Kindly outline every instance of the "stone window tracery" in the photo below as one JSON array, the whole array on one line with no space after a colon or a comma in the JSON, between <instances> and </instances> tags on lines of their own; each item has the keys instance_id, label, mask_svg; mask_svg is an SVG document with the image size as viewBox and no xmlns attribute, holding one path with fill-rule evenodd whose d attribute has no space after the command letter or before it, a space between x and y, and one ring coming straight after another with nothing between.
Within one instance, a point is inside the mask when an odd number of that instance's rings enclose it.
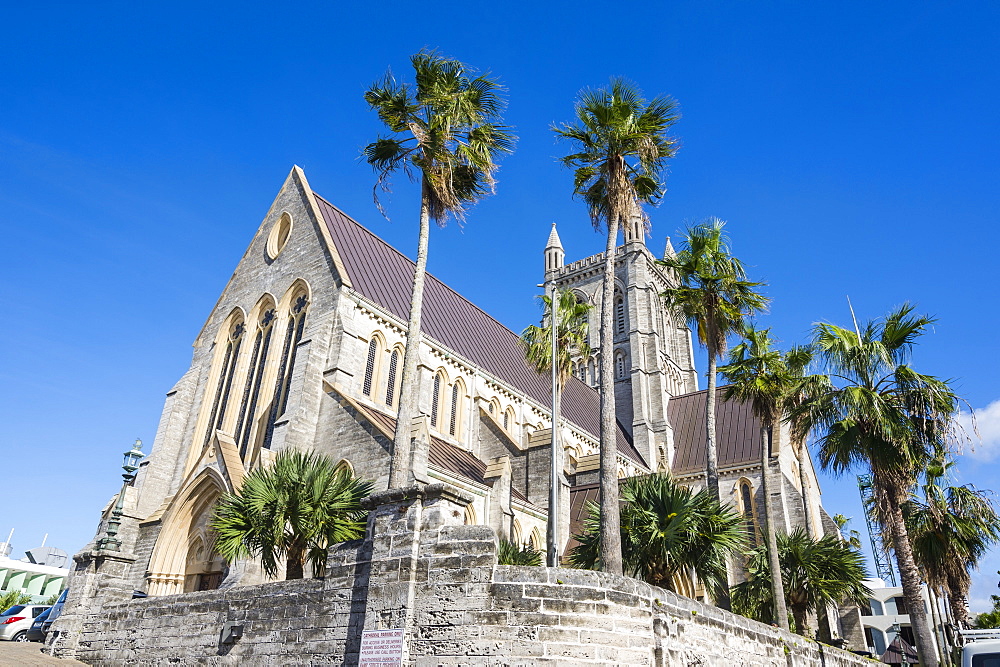
<instances>
[{"instance_id":1,"label":"stone window tracery","mask_svg":"<svg viewBox=\"0 0 1000 667\"><path fill-rule=\"evenodd\" d=\"M245 328L243 320L241 316L231 322L226 341L226 347L222 357L216 390L208 420L204 444L208 444L217 429L221 427L226 416L233 379Z\"/></svg>"},{"instance_id":2,"label":"stone window tracery","mask_svg":"<svg viewBox=\"0 0 1000 667\"><path fill-rule=\"evenodd\" d=\"M756 522L753 504L753 492L749 481L743 480L740 484L740 495L744 518L744 524L746 533L752 549L756 547L757 543L756 526Z\"/></svg>"},{"instance_id":3,"label":"stone window tracery","mask_svg":"<svg viewBox=\"0 0 1000 667\"><path fill-rule=\"evenodd\" d=\"M297 347L302 339L309 301L305 293L300 293L292 299L289 311L281 357L279 363L271 411L268 421L268 428L264 444L265 449L270 447L274 426L279 417L284 414L287 407L291 380L295 365Z\"/></svg>"},{"instance_id":4,"label":"stone window tracery","mask_svg":"<svg viewBox=\"0 0 1000 667\"><path fill-rule=\"evenodd\" d=\"M456 379L455 383L452 386L449 425L449 433L452 437L458 435L460 423L461 409L461 400L463 389L462 383L460 379Z\"/></svg>"},{"instance_id":5,"label":"stone window tracery","mask_svg":"<svg viewBox=\"0 0 1000 667\"><path fill-rule=\"evenodd\" d=\"M438 418L439 416L439 411L440 395L442 387L442 375L439 373L434 376L431 412L431 422L434 428L440 431Z\"/></svg>"},{"instance_id":6,"label":"stone window tracery","mask_svg":"<svg viewBox=\"0 0 1000 667\"><path fill-rule=\"evenodd\" d=\"M265 309L259 319L245 385L239 418L235 434L235 439L239 446L241 457L246 460L247 451L260 394L263 377L273 332L273 323L276 315L273 308Z\"/></svg>"},{"instance_id":7,"label":"stone window tracery","mask_svg":"<svg viewBox=\"0 0 1000 667\"><path fill-rule=\"evenodd\" d=\"M370 340L369 345L362 390L364 395L368 396L372 396L372 388L375 377L380 347L377 336L373 335Z\"/></svg>"},{"instance_id":8,"label":"stone window tracery","mask_svg":"<svg viewBox=\"0 0 1000 667\"><path fill-rule=\"evenodd\" d=\"M386 395L386 405L392 407L395 399L397 371L400 356L398 350L394 349L390 356L387 376Z\"/></svg>"}]
</instances>

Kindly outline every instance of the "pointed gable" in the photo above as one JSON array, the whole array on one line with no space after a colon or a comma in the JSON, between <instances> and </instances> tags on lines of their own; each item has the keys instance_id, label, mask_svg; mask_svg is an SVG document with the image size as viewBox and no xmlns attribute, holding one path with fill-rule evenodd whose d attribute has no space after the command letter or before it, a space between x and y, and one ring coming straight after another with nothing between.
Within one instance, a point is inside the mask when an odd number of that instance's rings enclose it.
<instances>
[{"instance_id":1,"label":"pointed gable","mask_svg":"<svg viewBox=\"0 0 1000 667\"><path fill-rule=\"evenodd\" d=\"M545 406L550 401L550 377L539 374L527 364L518 342L518 335L510 330L429 273L426 278L421 324L422 333ZM352 288L405 322L408 318L414 268L414 262L321 197L313 193ZM600 406L598 393L576 377L571 377L564 390L562 400L563 417L597 439L600 432ZM621 453L643 466L649 467L619 425L617 443Z\"/></svg>"}]
</instances>

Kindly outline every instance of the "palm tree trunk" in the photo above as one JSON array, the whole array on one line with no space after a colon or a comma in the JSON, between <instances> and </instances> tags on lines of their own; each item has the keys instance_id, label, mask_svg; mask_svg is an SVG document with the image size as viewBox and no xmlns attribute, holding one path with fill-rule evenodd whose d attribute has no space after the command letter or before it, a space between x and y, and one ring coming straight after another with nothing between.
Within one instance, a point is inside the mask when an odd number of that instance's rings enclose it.
<instances>
[{"instance_id":1,"label":"palm tree trunk","mask_svg":"<svg viewBox=\"0 0 1000 667\"><path fill-rule=\"evenodd\" d=\"M952 614L958 629L968 629L971 625L966 602L966 593L958 583L953 581L949 578L949 588L951 592L949 598L949 603L951 606Z\"/></svg>"},{"instance_id":2,"label":"palm tree trunk","mask_svg":"<svg viewBox=\"0 0 1000 667\"><path fill-rule=\"evenodd\" d=\"M934 586L928 585L928 589L931 612L931 618L934 634L937 640L938 646L938 656L942 665L946 665L950 664L946 649L946 643L943 636L942 627L939 615L938 600Z\"/></svg>"},{"instance_id":3,"label":"palm tree trunk","mask_svg":"<svg viewBox=\"0 0 1000 667\"><path fill-rule=\"evenodd\" d=\"M717 456L716 435L716 405L717 363L715 355L710 348L708 352L708 370L706 404L706 486L715 498L722 504L719 480ZM715 605L726 610L731 610L731 601L728 585L719 590Z\"/></svg>"},{"instance_id":4,"label":"palm tree trunk","mask_svg":"<svg viewBox=\"0 0 1000 667\"><path fill-rule=\"evenodd\" d=\"M414 274L406 341L400 387L397 418L389 480L389 488L402 488L412 480L411 426L418 398L417 392L419 384L417 376L420 349L422 299L425 280L429 234L429 185L424 177L422 183L418 246L416 263Z\"/></svg>"},{"instance_id":5,"label":"palm tree trunk","mask_svg":"<svg viewBox=\"0 0 1000 667\"><path fill-rule=\"evenodd\" d=\"M805 524L806 534L810 537L816 537L812 521L812 512L807 491L809 481L807 472L808 452L804 439L800 444L796 451L798 462L801 492L801 501L803 509L803 520Z\"/></svg>"},{"instance_id":6,"label":"palm tree trunk","mask_svg":"<svg viewBox=\"0 0 1000 667\"><path fill-rule=\"evenodd\" d=\"M298 541L294 541L289 547L286 556L286 580L303 579L304 575L305 545Z\"/></svg>"},{"instance_id":7,"label":"palm tree trunk","mask_svg":"<svg viewBox=\"0 0 1000 667\"><path fill-rule=\"evenodd\" d=\"M911 625L913 630L922 667L939 667L921 593L920 575L913 556L900 505L892 490L887 490L885 506L889 515L884 522L890 532Z\"/></svg>"},{"instance_id":8,"label":"palm tree trunk","mask_svg":"<svg viewBox=\"0 0 1000 667\"><path fill-rule=\"evenodd\" d=\"M806 605L802 604L792 604L792 613L795 624L795 631L797 634L804 635L808 628L808 610Z\"/></svg>"},{"instance_id":9,"label":"palm tree trunk","mask_svg":"<svg viewBox=\"0 0 1000 667\"><path fill-rule=\"evenodd\" d=\"M768 427L762 426L760 432L762 452L761 457L761 467L762 491L764 498L764 530L768 554L769 568L771 573L773 602L775 622L783 629L789 630L788 617L783 579L780 566L772 500L771 496L770 471L770 459L768 431Z\"/></svg>"},{"instance_id":10,"label":"palm tree trunk","mask_svg":"<svg viewBox=\"0 0 1000 667\"><path fill-rule=\"evenodd\" d=\"M720 490L718 468L716 434L716 406L717 362L716 357L712 350L708 350L708 359L707 387L706 402L706 485L714 497L721 503L722 501Z\"/></svg>"},{"instance_id":11,"label":"palm tree trunk","mask_svg":"<svg viewBox=\"0 0 1000 667\"><path fill-rule=\"evenodd\" d=\"M613 338L615 258L619 220L612 215L608 221L608 236L605 255L600 334L601 357L600 390L601 424L600 431L600 456L601 558L605 572L623 574L618 478L616 413L614 383L614 343Z\"/></svg>"}]
</instances>

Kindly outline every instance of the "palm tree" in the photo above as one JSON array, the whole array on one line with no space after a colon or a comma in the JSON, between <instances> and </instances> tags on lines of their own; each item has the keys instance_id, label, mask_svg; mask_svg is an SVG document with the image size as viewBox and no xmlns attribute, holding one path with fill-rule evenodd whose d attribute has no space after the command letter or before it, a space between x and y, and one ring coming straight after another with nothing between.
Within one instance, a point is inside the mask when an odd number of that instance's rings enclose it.
<instances>
[{"instance_id":1,"label":"palm tree","mask_svg":"<svg viewBox=\"0 0 1000 667\"><path fill-rule=\"evenodd\" d=\"M818 539L812 538L801 528L797 528L790 534L782 534L777 539L781 577L795 624L795 631L802 635L806 632L808 613L847 601L861 605L869 599L871 592L862 581L868 576L863 555L835 535L830 534ZM747 563L749 579L733 588L733 605L736 612L764 622L774 622L773 586L771 581L773 569L766 548L761 546L751 553Z\"/></svg>"},{"instance_id":2,"label":"palm tree","mask_svg":"<svg viewBox=\"0 0 1000 667\"><path fill-rule=\"evenodd\" d=\"M831 518L837 526L845 543L853 549L858 550L862 549L861 535L859 531L853 529L847 530L848 524L852 521L851 517L838 513Z\"/></svg>"},{"instance_id":3,"label":"palm tree","mask_svg":"<svg viewBox=\"0 0 1000 667\"><path fill-rule=\"evenodd\" d=\"M744 549L743 517L730 506L721 504L706 489L696 492L675 482L668 473L658 473L643 477L629 478L622 483L622 526L621 531L625 572L652 584L675 592L697 578L713 596L728 587L726 560ZM596 569L602 568L600 542L600 509L590 503L583 534L573 536L580 544L570 553L569 562L576 567Z\"/></svg>"},{"instance_id":4,"label":"palm tree","mask_svg":"<svg viewBox=\"0 0 1000 667\"><path fill-rule=\"evenodd\" d=\"M912 315L914 308L908 304L852 330L825 323L815 325L812 345L828 374L808 376L803 382L796 406L790 410L790 420L798 437L803 437L817 429L820 466L839 474L858 467L870 471L876 514L891 538L921 661L926 667L937 667L938 663L920 591L920 574L913 555L902 508L920 472L926 468L933 455L950 440L959 401L947 383L933 376L918 373L908 364L916 340L935 321L929 317Z\"/></svg>"},{"instance_id":5,"label":"palm tree","mask_svg":"<svg viewBox=\"0 0 1000 667\"><path fill-rule=\"evenodd\" d=\"M601 546L603 567L610 573L622 574L622 547L620 539L616 420L613 371L614 263L619 228L635 216L647 221L641 204L655 204L663 197L666 161L675 155L678 142L667 133L680 117L677 103L669 96L659 96L647 102L635 85L623 79L611 79L609 87L581 92L576 104L576 123L552 127L558 137L570 140L576 151L562 158L563 165L574 169L574 196L584 199L595 229L605 228L607 233L601 306L600 344L601 348L600 389L601 400L600 459Z\"/></svg>"},{"instance_id":6,"label":"palm tree","mask_svg":"<svg viewBox=\"0 0 1000 667\"><path fill-rule=\"evenodd\" d=\"M500 539L498 543L497 556L499 565L538 566L542 565L542 554L529 544L519 545L504 539Z\"/></svg>"},{"instance_id":7,"label":"palm tree","mask_svg":"<svg viewBox=\"0 0 1000 667\"><path fill-rule=\"evenodd\" d=\"M1000 539L1000 518L987 494L971 485L951 486L942 483L954 461L947 461L944 452L939 452L925 471L921 497L915 494L902 507L915 559L933 589L944 587L947 591L952 614L960 626L968 628L970 624L966 602L971 581L970 573L993 545Z\"/></svg>"},{"instance_id":8,"label":"palm tree","mask_svg":"<svg viewBox=\"0 0 1000 667\"><path fill-rule=\"evenodd\" d=\"M560 412L560 405L562 389L571 374L573 358L589 356L588 333L589 305L580 301L569 291L555 292L559 295L556 302L556 371L553 375L553 425L552 429L553 445L557 444L556 433ZM552 297L542 296L546 311L542 326L529 325L521 334L520 342L528 362L540 373L552 372ZM550 493L550 505L548 515L547 545L548 565L554 567L559 564L559 546L557 542L557 504L554 493ZM562 469L557 450L553 448L553 460L549 462L554 472ZM554 482L554 474L549 477Z\"/></svg>"},{"instance_id":9,"label":"palm tree","mask_svg":"<svg viewBox=\"0 0 1000 667\"><path fill-rule=\"evenodd\" d=\"M285 579L301 579L304 575L304 565L307 560L312 564L314 576L319 576L324 572L329 545L362 537L365 530L365 513L359 502L372 491L372 483L356 479L348 469L335 466L327 457L312 453L286 451L278 454L271 466L256 468L246 476L238 492L224 494L219 500L210 524L216 535L215 548L229 563L242 558L260 558L265 573L272 578L278 575L278 561L286 559Z\"/></svg>"},{"instance_id":10,"label":"palm tree","mask_svg":"<svg viewBox=\"0 0 1000 667\"><path fill-rule=\"evenodd\" d=\"M410 424L415 413L422 301L426 267L430 220L443 227L450 216L462 220L467 208L494 190L498 156L512 150L513 135L499 121L504 105L497 82L485 75L472 77L464 63L424 50L411 57L415 74L415 85L399 83L389 73L365 93L365 100L393 134L378 139L364 148L365 159L378 174L377 187L387 189L390 176L400 169L413 179L418 171L421 189L418 246L411 298L389 488L404 487L411 478ZM376 193L375 203L382 209Z\"/></svg>"},{"instance_id":11,"label":"palm tree","mask_svg":"<svg viewBox=\"0 0 1000 667\"><path fill-rule=\"evenodd\" d=\"M765 308L769 300L754 290L764 283L747 282L743 265L730 251L728 238L723 233L725 222L712 218L687 230L681 251L661 261L663 265L672 270L678 282L676 287L668 288L662 295L667 305L687 321L689 326L697 331L698 340L708 353L706 420L707 453L706 468L706 485L720 502L715 423L717 359L726 351L728 336L743 331L746 317Z\"/></svg>"},{"instance_id":12,"label":"palm tree","mask_svg":"<svg viewBox=\"0 0 1000 667\"><path fill-rule=\"evenodd\" d=\"M744 340L730 351L729 363L718 370L730 384L725 390L724 399L749 403L760 422L761 473L765 520L764 527L767 554L771 571L778 570L778 550L772 498L772 476L771 435L783 418L787 399L795 389L811 356L808 350L794 347L786 356L774 348L769 329L757 329L748 324L743 331ZM782 579L774 576L771 580L773 588L774 617L781 628L788 629L788 617Z\"/></svg>"}]
</instances>

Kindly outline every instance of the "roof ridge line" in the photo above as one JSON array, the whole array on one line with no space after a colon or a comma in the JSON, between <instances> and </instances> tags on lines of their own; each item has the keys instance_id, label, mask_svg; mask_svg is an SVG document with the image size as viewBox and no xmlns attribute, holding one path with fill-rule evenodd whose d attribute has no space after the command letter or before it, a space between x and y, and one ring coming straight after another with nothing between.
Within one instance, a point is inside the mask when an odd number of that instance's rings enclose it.
<instances>
[{"instance_id":1,"label":"roof ridge line","mask_svg":"<svg viewBox=\"0 0 1000 667\"><path fill-rule=\"evenodd\" d=\"M367 233L380 241L408 262L415 265L415 263L410 257L370 230L341 209L333 204L314 191L313 194ZM520 339L520 336L506 325L484 310L462 294L450 286L428 270L426 273L430 276L442 286L451 292L487 317L495 322L506 331Z\"/></svg>"}]
</instances>

